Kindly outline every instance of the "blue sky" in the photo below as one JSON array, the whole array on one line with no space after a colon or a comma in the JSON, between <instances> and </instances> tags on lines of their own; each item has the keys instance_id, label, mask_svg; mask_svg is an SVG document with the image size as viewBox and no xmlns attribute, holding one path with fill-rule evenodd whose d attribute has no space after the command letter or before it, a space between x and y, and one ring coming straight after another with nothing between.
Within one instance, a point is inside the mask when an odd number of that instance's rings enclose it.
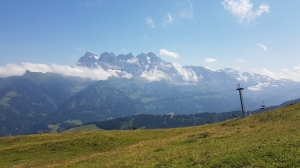
<instances>
[{"instance_id":1,"label":"blue sky","mask_svg":"<svg viewBox=\"0 0 300 168\"><path fill-rule=\"evenodd\" d=\"M4 70L11 65L22 65L22 63L43 64L74 65L79 58L87 51L99 54L106 51L113 52L117 55L131 52L135 55L142 53L153 52L165 61L178 63L182 65L190 65L205 66L214 70L225 68L233 68L243 72L245 71L273 75L280 75L289 73L300 69L300 28L299 13L300 0L294 0L196 0L128 0L124 1L120 0L42 0L0 0L0 70Z\"/></svg>"}]
</instances>

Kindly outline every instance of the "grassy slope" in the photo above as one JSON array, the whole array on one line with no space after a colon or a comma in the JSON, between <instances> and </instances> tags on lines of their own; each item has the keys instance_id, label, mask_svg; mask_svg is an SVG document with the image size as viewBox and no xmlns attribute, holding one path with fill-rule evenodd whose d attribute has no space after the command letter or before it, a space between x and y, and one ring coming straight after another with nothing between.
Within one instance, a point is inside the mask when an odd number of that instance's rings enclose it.
<instances>
[{"instance_id":1,"label":"grassy slope","mask_svg":"<svg viewBox=\"0 0 300 168\"><path fill-rule=\"evenodd\" d=\"M0 167L93 167L297 167L300 163L300 103L294 105L251 116L244 119L237 119L215 124L195 127L168 129L124 131L106 131L61 133L19 136L0 138Z\"/></svg>"}]
</instances>

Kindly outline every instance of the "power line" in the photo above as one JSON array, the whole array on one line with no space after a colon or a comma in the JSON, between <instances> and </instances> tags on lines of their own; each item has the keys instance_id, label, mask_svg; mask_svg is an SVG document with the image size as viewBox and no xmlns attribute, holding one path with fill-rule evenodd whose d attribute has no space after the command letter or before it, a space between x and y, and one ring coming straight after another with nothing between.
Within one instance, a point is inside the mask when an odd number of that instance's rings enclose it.
<instances>
[{"instance_id":1,"label":"power line","mask_svg":"<svg viewBox=\"0 0 300 168\"><path fill-rule=\"evenodd\" d=\"M300 91L300 88L295 89L284 93L282 93L281 94L271 97L270 97L266 99L260 100L259 103L261 103L263 101L268 102L275 99L285 96L292 94L293 94ZM254 102L256 103L253 103L249 105L246 106L248 107L252 107L257 104L258 104L258 102Z\"/></svg>"},{"instance_id":2,"label":"power line","mask_svg":"<svg viewBox=\"0 0 300 168\"><path fill-rule=\"evenodd\" d=\"M249 108L250 107L252 107L258 104L261 104L262 101L265 101L266 103L266 100L269 101L280 98L281 97L286 96L292 94L293 94L300 91L300 88L296 88L298 89L294 89L287 92L282 93L278 95L273 96L266 99L263 99L253 103L249 104L250 105L245 104L245 106ZM231 110L233 111L237 111L240 109L238 108L233 109L235 110Z\"/></svg>"},{"instance_id":3,"label":"power line","mask_svg":"<svg viewBox=\"0 0 300 168\"><path fill-rule=\"evenodd\" d=\"M263 101L268 101L276 99L277 97L281 97L284 96L289 95L289 92L294 92L292 93L297 92L298 92L300 88L297 88L297 89L289 91L288 93L283 93L279 95L274 96L263 100L260 100L259 103L261 103ZM289 73L278 76L277 78L281 78L281 77L289 75L295 72L300 71L300 69L295 69L297 70L292 71ZM253 103L249 105L244 105L249 108L249 107L253 107L254 105L258 104L258 102L254 102L256 103ZM249 85L249 84L244 87L247 88L252 86L254 85ZM277 89L276 91L275 89L275 92L279 90L281 89ZM264 76L269 77L266 75L261 75ZM284 77L283 79L285 79ZM288 80L290 80L289 78ZM235 109L234 111L236 111Z\"/></svg>"}]
</instances>

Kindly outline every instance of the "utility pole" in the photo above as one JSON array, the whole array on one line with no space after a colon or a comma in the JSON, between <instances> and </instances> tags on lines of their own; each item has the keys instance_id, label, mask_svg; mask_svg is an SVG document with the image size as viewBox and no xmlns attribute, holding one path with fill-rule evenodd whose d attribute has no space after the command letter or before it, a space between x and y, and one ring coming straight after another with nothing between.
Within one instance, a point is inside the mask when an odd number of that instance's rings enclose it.
<instances>
[{"instance_id":1,"label":"utility pole","mask_svg":"<svg viewBox=\"0 0 300 168\"><path fill-rule=\"evenodd\" d=\"M242 111L242 117L244 117L245 116L244 107L243 99L242 94L242 90L245 88L241 88L240 85L240 84L237 85L237 89L235 89L239 91L240 100Z\"/></svg>"}]
</instances>

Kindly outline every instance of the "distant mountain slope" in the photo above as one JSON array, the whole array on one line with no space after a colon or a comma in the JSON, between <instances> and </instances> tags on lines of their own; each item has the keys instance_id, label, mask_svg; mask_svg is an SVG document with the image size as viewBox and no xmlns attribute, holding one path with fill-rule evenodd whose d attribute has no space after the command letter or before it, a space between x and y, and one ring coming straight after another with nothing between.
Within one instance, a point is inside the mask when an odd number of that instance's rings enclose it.
<instances>
[{"instance_id":1,"label":"distant mountain slope","mask_svg":"<svg viewBox=\"0 0 300 168\"><path fill-rule=\"evenodd\" d=\"M39 73L35 73L27 71L23 76L17 77L1 79L3 84L0 89L0 136L12 134L13 135L29 132L31 125L36 122L44 119L48 115L55 111L60 106L63 101L72 95L85 87L92 82L89 80L84 80L80 78L67 77L57 74L45 73L47 74Z\"/></svg>"},{"instance_id":2,"label":"distant mountain slope","mask_svg":"<svg viewBox=\"0 0 300 168\"><path fill-rule=\"evenodd\" d=\"M186 91L182 92L184 86L179 87L173 84L165 81L152 82L148 83L144 78L136 77L132 79L112 78L106 81L99 81L66 100L56 111L45 120L38 124L34 124L33 132L50 129L51 131L50 125L56 125L59 129L56 131L61 131L67 127L72 126L77 124L68 121L77 121L85 123L95 121L102 121L115 118L129 116L137 114L165 114L169 113L182 114L192 114L202 112L207 109L224 110L232 105L229 101L219 95L211 94L212 93L198 94L203 92L194 92L192 96L187 95ZM216 103L219 106L214 106L212 102ZM193 86L186 86L189 88ZM213 107L209 107L210 104Z\"/></svg>"},{"instance_id":3,"label":"distant mountain slope","mask_svg":"<svg viewBox=\"0 0 300 168\"><path fill-rule=\"evenodd\" d=\"M66 127L74 124L67 121L78 120L82 122L89 122L93 121L106 120L110 118L114 118L118 117L134 115L135 114L142 113L145 111L144 107L137 104L123 92L111 86L105 81L99 81L84 89L75 95L66 100L60 107L45 120L41 122L36 124L33 129L33 132L43 129L47 130L49 125L58 125L58 131Z\"/></svg>"}]
</instances>

